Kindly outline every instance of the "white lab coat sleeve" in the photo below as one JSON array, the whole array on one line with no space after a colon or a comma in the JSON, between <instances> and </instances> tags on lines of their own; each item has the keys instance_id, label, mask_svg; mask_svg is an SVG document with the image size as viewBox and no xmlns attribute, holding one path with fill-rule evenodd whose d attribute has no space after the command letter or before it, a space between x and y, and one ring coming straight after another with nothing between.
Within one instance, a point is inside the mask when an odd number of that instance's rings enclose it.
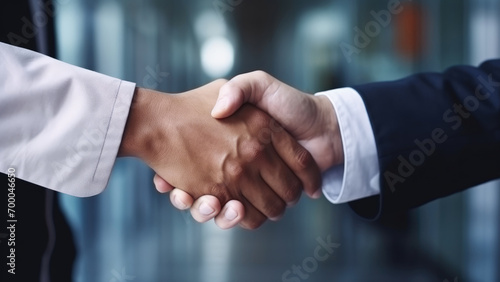
<instances>
[{"instance_id":1,"label":"white lab coat sleeve","mask_svg":"<svg viewBox=\"0 0 500 282\"><path fill-rule=\"evenodd\" d=\"M363 100L357 91L352 88L341 88L318 93L315 95L324 95L328 97L337 115L342 141L344 153L344 160L343 164L332 167L323 173L323 192L326 198L331 202L335 204L345 203L351 201L379 194L380 192L380 186L379 182L380 176L376 143L370 121Z\"/></svg>"},{"instance_id":2,"label":"white lab coat sleeve","mask_svg":"<svg viewBox=\"0 0 500 282\"><path fill-rule=\"evenodd\" d=\"M135 88L135 84L70 65L35 52L5 44L0 44L0 172L6 173L10 168L15 169L16 177L59 192L81 197L91 196L102 192L106 186L118 152Z\"/></svg>"}]
</instances>

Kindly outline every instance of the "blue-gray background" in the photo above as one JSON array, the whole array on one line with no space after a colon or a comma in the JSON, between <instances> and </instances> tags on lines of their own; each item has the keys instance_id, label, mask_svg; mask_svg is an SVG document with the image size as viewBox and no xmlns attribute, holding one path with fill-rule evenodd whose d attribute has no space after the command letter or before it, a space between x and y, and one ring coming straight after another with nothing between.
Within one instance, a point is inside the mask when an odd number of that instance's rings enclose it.
<instances>
[{"instance_id":1,"label":"blue-gray background","mask_svg":"<svg viewBox=\"0 0 500 282\"><path fill-rule=\"evenodd\" d=\"M239 73L260 69L266 70L285 82L310 93L359 83L396 79L418 71L440 71L454 64L477 64L486 59L499 57L500 1L486 0L400 1L402 11L376 27L373 14L386 9L392 0L363 1L359 0L280 0L197 0L183 1L161 0L58 0L56 15L59 57L65 61L166 92L181 92L204 84L219 76L229 78ZM118 159L106 192L92 198L80 199L64 196L61 201L76 238L78 256L75 268L75 282L98 281L110 282L133 281L205 281L209 282L262 281L499 281L500 247L498 236L500 216L498 183L494 182L431 203L381 222L367 222L354 215L346 205L333 205L323 198L315 201L304 198L277 223L267 223L256 231L235 230L221 231L211 222L202 225L194 222L187 212L180 212L172 208L167 196L157 194L152 184L152 172L138 160ZM320 245L317 240L329 240L341 245L324 261L313 263L314 251ZM372 28L366 46L354 45L355 28L363 29ZM297 265L302 267L305 262L305 276L283 274ZM356 46L356 52L347 57L340 46Z\"/></svg>"}]
</instances>

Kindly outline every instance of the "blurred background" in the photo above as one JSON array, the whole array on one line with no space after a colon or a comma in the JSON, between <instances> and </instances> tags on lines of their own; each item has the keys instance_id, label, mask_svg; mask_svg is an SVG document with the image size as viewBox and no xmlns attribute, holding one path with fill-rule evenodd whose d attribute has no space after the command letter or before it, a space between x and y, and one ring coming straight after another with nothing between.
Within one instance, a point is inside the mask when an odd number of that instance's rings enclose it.
<instances>
[{"instance_id":1,"label":"blurred background","mask_svg":"<svg viewBox=\"0 0 500 282\"><path fill-rule=\"evenodd\" d=\"M183 1L161 0L58 0L56 19L59 58L67 62L166 92L181 92L197 87L219 77L229 78L240 73L260 69L299 89L312 93L333 88L383 80L394 80L419 71L441 71L455 64L478 64L486 59L500 57L500 0L444 0L440 1L350 0L195 0ZM376 222L368 222L358 217L345 205L332 205L324 198L314 201L303 197L298 205L289 210L280 222L265 224L255 232L239 229L220 231L214 223L196 224L188 212L180 212L172 208L167 196L158 194L152 183L153 172L140 162L129 158L117 161L107 190L99 196L84 199L62 196L61 203L74 233L78 252L74 280L79 282L172 281L242 282L249 281L500 281L500 234L499 182L492 182ZM319 247L322 257L315 256Z\"/></svg>"}]
</instances>

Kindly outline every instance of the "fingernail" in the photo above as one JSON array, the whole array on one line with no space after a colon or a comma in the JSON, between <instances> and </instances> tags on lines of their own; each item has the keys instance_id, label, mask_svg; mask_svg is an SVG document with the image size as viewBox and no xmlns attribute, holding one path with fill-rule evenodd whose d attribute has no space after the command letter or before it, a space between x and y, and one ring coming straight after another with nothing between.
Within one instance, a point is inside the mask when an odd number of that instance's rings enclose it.
<instances>
[{"instance_id":1,"label":"fingernail","mask_svg":"<svg viewBox=\"0 0 500 282\"><path fill-rule=\"evenodd\" d=\"M174 201L176 204L177 208L182 209L187 209L188 207L188 205L182 201L179 197L175 196L174 197Z\"/></svg>"},{"instance_id":2,"label":"fingernail","mask_svg":"<svg viewBox=\"0 0 500 282\"><path fill-rule=\"evenodd\" d=\"M211 112L212 116L219 114L224 111L227 107L228 103L228 99L225 97L224 97L220 99L216 102L216 104Z\"/></svg>"},{"instance_id":3,"label":"fingernail","mask_svg":"<svg viewBox=\"0 0 500 282\"><path fill-rule=\"evenodd\" d=\"M322 194L322 190L320 189L318 189L312 196L313 199L318 199L320 198Z\"/></svg>"},{"instance_id":4,"label":"fingernail","mask_svg":"<svg viewBox=\"0 0 500 282\"><path fill-rule=\"evenodd\" d=\"M231 221L235 219L238 215L238 213L232 208L228 208L225 213L224 215L227 220Z\"/></svg>"},{"instance_id":5,"label":"fingernail","mask_svg":"<svg viewBox=\"0 0 500 282\"><path fill-rule=\"evenodd\" d=\"M268 218L272 221L279 221L283 216L283 214L280 215L276 217L270 218Z\"/></svg>"},{"instance_id":6,"label":"fingernail","mask_svg":"<svg viewBox=\"0 0 500 282\"><path fill-rule=\"evenodd\" d=\"M298 199L292 202L288 202L287 205L287 207L293 207L294 206L299 202L300 198L298 198Z\"/></svg>"},{"instance_id":7,"label":"fingernail","mask_svg":"<svg viewBox=\"0 0 500 282\"><path fill-rule=\"evenodd\" d=\"M206 203L202 203L199 208L200 213L203 215L207 216L212 214L215 210L207 204Z\"/></svg>"}]
</instances>

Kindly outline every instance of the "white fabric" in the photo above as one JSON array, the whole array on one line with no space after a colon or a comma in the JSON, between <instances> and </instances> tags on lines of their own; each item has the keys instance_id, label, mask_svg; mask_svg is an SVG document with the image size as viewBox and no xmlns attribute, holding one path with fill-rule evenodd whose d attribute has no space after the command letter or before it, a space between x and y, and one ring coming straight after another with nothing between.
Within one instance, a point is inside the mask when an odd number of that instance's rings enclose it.
<instances>
[{"instance_id":1,"label":"white fabric","mask_svg":"<svg viewBox=\"0 0 500 282\"><path fill-rule=\"evenodd\" d=\"M332 167L323 174L323 192L326 198L331 202L336 204L343 203L379 194L380 190L379 176L380 178L376 144L370 122L362 99L358 93L353 88L341 88L315 94L328 96L335 110L339 124L343 144L344 156L344 164Z\"/></svg>"},{"instance_id":2,"label":"white fabric","mask_svg":"<svg viewBox=\"0 0 500 282\"><path fill-rule=\"evenodd\" d=\"M91 196L102 192L106 186L117 154L135 88L135 84L70 65L28 50L1 43L0 45L0 171L6 174L10 167L14 168L18 177L22 179L53 190L76 196Z\"/></svg>"}]
</instances>

